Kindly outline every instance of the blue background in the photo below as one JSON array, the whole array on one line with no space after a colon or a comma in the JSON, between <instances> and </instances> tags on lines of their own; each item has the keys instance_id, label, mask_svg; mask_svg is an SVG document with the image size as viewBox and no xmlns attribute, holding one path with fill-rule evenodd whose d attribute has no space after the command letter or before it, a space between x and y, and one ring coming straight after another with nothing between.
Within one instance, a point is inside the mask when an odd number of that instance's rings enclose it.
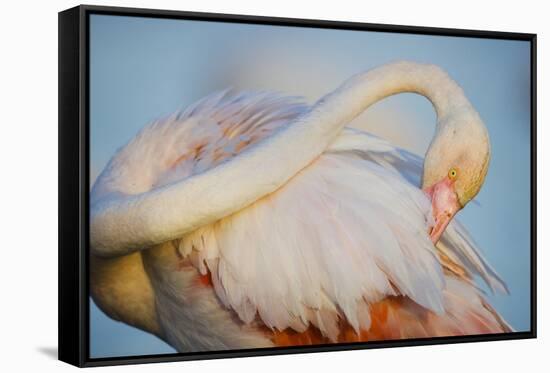
<instances>
[{"instance_id":1,"label":"blue background","mask_svg":"<svg viewBox=\"0 0 550 373\"><path fill-rule=\"evenodd\" d=\"M528 42L499 40L267 26L146 18L92 15L90 21L90 169L92 182L113 154L150 121L183 108L213 91L229 87L256 90L268 89L305 97L311 103L355 73L400 58L441 65L462 87L488 127L492 146L492 158L486 182L476 200L459 213L458 217L468 228L490 262L507 283L511 295L489 295L490 302L517 331L529 330L530 321L530 166L530 47ZM403 94L386 99L375 105L351 124L377 134L420 155L424 154L434 130L435 114L429 102L419 95ZM90 325L91 357L97 357L165 353L175 351L159 339L107 317L91 302Z\"/></svg>"}]
</instances>

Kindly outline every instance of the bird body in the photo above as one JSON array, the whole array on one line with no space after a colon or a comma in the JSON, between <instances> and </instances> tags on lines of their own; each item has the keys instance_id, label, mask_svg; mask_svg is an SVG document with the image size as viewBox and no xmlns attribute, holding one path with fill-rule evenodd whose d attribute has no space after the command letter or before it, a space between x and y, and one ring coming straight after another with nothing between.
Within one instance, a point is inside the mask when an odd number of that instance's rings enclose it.
<instances>
[{"instance_id":1,"label":"bird body","mask_svg":"<svg viewBox=\"0 0 550 373\"><path fill-rule=\"evenodd\" d=\"M479 276L493 290L506 292L506 286L481 255L464 228L447 211L442 223L435 208L445 202L437 197L439 188L454 188L452 205L461 208L478 192L486 171L489 151L485 128L475 124L479 119L456 84L434 67L399 62L353 78L310 108L298 99L267 92L216 92L179 113L149 125L115 155L98 178L91 192L92 297L108 315L157 335L180 351L197 351L490 333L510 331L509 327L483 297L474 279ZM431 98L440 122L423 166L422 159L375 136L344 126L369 105L398 91L416 91ZM468 133L476 135L471 157L459 152L461 178L453 179L434 158L450 158L441 151L451 138L464 147L463 137L455 136L459 123L457 117L467 118Z\"/></svg>"}]
</instances>

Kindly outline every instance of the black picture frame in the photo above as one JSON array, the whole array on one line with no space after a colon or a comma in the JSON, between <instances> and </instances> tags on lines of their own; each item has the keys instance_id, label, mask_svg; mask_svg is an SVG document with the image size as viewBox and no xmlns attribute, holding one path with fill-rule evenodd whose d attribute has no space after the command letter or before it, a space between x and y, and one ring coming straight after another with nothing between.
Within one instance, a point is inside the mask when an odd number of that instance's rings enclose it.
<instances>
[{"instance_id":1,"label":"black picture frame","mask_svg":"<svg viewBox=\"0 0 550 373\"><path fill-rule=\"evenodd\" d=\"M81 367L223 358L289 354L392 347L536 338L536 268L536 113L536 34L452 29L313 20L174 11L81 5L59 13L59 102L59 337L59 360ZM106 358L90 358L89 349L89 278L88 274L89 148L89 99L88 95L89 79L89 38L88 21L90 14L103 14L193 20L292 26L352 30L377 31L382 32L515 40L529 41L531 48L531 258L531 323L529 331L498 334L454 337L444 337L325 345L308 347L269 348L229 351L220 351Z\"/></svg>"}]
</instances>

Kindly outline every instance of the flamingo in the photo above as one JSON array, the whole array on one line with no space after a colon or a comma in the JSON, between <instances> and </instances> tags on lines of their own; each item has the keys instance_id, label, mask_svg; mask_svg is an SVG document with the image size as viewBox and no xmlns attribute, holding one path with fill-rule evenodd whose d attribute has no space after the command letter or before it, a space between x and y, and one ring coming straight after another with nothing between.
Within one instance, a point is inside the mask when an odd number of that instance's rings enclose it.
<instances>
[{"instance_id":1,"label":"flamingo","mask_svg":"<svg viewBox=\"0 0 550 373\"><path fill-rule=\"evenodd\" d=\"M90 193L91 297L108 316L156 335L181 352L285 346L510 332L511 328L488 302L474 279L481 278L492 292L507 292L506 285L480 253L465 228L452 217L479 193L489 166L490 146L487 129L460 87L439 66L399 60L356 75L309 107L301 99L270 92L237 92L230 90L213 93L184 110L148 125L114 155L98 177ZM424 159L363 131L345 126L378 100L403 92L419 93L431 101L437 115L436 131Z\"/></svg>"}]
</instances>

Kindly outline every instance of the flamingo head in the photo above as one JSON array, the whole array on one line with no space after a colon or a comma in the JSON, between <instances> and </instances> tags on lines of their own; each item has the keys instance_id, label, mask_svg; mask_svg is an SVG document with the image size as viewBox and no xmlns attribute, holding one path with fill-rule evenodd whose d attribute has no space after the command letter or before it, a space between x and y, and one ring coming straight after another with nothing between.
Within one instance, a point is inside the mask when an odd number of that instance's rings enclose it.
<instances>
[{"instance_id":1,"label":"flamingo head","mask_svg":"<svg viewBox=\"0 0 550 373\"><path fill-rule=\"evenodd\" d=\"M456 115L445 118L439 123L436 134L431 143L425 157L422 184L422 188L431 200L434 223L430 230L430 237L433 243L437 242L454 216L459 211L478 194L484 182L488 168L490 156L490 146L488 134L486 128L476 111L464 109Z\"/></svg>"}]
</instances>

